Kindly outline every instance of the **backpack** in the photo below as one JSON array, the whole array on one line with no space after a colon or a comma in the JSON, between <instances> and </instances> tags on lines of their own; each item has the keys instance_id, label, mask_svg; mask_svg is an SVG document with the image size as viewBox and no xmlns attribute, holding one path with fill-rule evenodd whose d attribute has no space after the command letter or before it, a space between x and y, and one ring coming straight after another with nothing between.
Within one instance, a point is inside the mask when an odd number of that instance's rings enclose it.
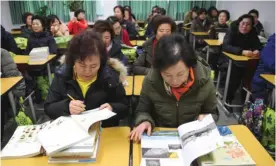
<instances>
[{"instance_id":1,"label":"backpack","mask_svg":"<svg viewBox=\"0 0 276 166\"><path fill-rule=\"evenodd\" d=\"M272 109L268 107L267 108L265 111L263 119L262 128L263 133L262 134L261 143L270 154L274 157L275 157L275 111Z\"/></svg>"}]
</instances>

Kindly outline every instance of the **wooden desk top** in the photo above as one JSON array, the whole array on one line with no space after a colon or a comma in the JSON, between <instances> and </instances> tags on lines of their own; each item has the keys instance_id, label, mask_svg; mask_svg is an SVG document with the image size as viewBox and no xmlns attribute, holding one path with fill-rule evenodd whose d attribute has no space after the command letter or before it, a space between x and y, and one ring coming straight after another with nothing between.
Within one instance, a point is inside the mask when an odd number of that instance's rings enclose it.
<instances>
[{"instance_id":1,"label":"wooden desk top","mask_svg":"<svg viewBox=\"0 0 276 166\"><path fill-rule=\"evenodd\" d=\"M184 30L190 30L192 28L187 27L183 27Z\"/></svg>"},{"instance_id":2,"label":"wooden desk top","mask_svg":"<svg viewBox=\"0 0 276 166\"><path fill-rule=\"evenodd\" d=\"M219 46L223 43L222 42L218 40L208 39L204 39L205 42L210 46Z\"/></svg>"},{"instance_id":3,"label":"wooden desk top","mask_svg":"<svg viewBox=\"0 0 276 166\"><path fill-rule=\"evenodd\" d=\"M135 46L142 46L144 44L145 40L131 40L130 43Z\"/></svg>"},{"instance_id":4,"label":"wooden desk top","mask_svg":"<svg viewBox=\"0 0 276 166\"><path fill-rule=\"evenodd\" d=\"M253 59L260 59L258 58L252 58L241 55L237 55L228 53L226 52L224 52L222 53L231 59L235 61L247 61Z\"/></svg>"},{"instance_id":5,"label":"wooden desk top","mask_svg":"<svg viewBox=\"0 0 276 166\"><path fill-rule=\"evenodd\" d=\"M11 31L10 33L13 35L18 35L22 34L22 31Z\"/></svg>"},{"instance_id":6,"label":"wooden desk top","mask_svg":"<svg viewBox=\"0 0 276 166\"><path fill-rule=\"evenodd\" d=\"M264 79L271 84L275 86L275 75L271 74L261 74L260 76Z\"/></svg>"},{"instance_id":7,"label":"wooden desk top","mask_svg":"<svg viewBox=\"0 0 276 166\"><path fill-rule=\"evenodd\" d=\"M139 96L141 92L142 88L143 81L145 76L137 75L135 76L134 77L134 93L133 94L137 96Z\"/></svg>"},{"instance_id":8,"label":"wooden desk top","mask_svg":"<svg viewBox=\"0 0 276 166\"><path fill-rule=\"evenodd\" d=\"M193 35L198 36L207 36L208 34L208 32L192 32Z\"/></svg>"},{"instance_id":9,"label":"wooden desk top","mask_svg":"<svg viewBox=\"0 0 276 166\"><path fill-rule=\"evenodd\" d=\"M133 94L133 76L127 76L127 79L126 79L128 83L128 85L124 87L126 92L126 95L129 96Z\"/></svg>"},{"instance_id":10,"label":"wooden desk top","mask_svg":"<svg viewBox=\"0 0 276 166\"><path fill-rule=\"evenodd\" d=\"M99 149L96 161L95 163L86 163L88 164L83 163L69 164L71 163L65 164L48 164L48 157L46 156L39 156L30 158L20 159L13 159L1 160L2 164L2 166L14 166L18 165L23 166L76 166L90 165L95 166L110 166L114 165L123 166L128 166L129 164L129 151L130 143L128 137L130 131L129 127L115 127L111 128L103 128L101 135Z\"/></svg>"},{"instance_id":11,"label":"wooden desk top","mask_svg":"<svg viewBox=\"0 0 276 166\"><path fill-rule=\"evenodd\" d=\"M1 95L5 94L5 93L15 86L19 81L23 79L23 77L21 76L16 77L2 78L0 79L1 85Z\"/></svg>"},{"instance_id":12,"label":"wooden desk top","mask_svg":"<svg viewBox=\"0 0 276 166\"><path fill-rule=\"evenodd\" d=\"M14 62L17 64L21 64L36 65L44 65L50 61L54 58L57 56L55 55L50 55L49 54L48 59L47 61L35 62L29 63L29 56L27 55L16 55L14 58Z\"/></svg>"},{"instance_id":13,"label":"wooden desk top","mask_svg":"<svg viewBox=\"0 0 276 166\"><path fill-rule=\"evenodd\" d=\"M274 161L271 157L253 135L249 130L248 128L242 125L232 125L234 126L229 126L229 127L234 134L242 145L243 145L246 150L250 155L255 162L256 162L256 166L274 166ZM140 165L141 157L141 149L140 144L134 143L133 146L133 166L138 166ZM155 131L164 130L176 130L178 129L166 128L156 128Z\"/></svg>"}]
</instances>

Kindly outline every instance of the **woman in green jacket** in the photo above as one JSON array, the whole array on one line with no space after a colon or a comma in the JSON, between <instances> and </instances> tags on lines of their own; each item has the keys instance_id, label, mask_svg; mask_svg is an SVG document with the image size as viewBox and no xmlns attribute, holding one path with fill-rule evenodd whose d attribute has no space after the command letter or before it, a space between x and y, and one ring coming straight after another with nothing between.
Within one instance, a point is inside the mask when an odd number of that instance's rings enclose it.
<instances>
[{"instance_id":1,"label":"woman in green jacket","mask_svg":"<svg viewBox=\"0 0 276 166\"><path fill-rule=\"evenodd\" d=\"M181 35L175 34L176 35L163 36L158 42L155 49L155 57L153 63L153 68L144 79L139 103L135 112L135 124L136 128L130 133L130 138L136 141L140 139L143 132L146 130L149 136L151 131L155 126L162 127L177 127L182 124L196 120L201 120L208 114L212 114L216 121L218 117L218 112L216 108L216 92L213 81L210 77L210 70L208 66L197 60L195 53L193 50Z\"/></svg>"}]
</instances>

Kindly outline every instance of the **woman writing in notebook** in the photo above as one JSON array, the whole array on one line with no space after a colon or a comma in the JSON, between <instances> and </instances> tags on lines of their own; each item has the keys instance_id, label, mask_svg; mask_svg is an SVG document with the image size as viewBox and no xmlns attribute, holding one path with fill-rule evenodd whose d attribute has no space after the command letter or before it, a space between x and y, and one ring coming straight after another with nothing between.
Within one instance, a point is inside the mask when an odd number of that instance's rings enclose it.
<instances>
[{"instance_id":1,"label":"woman writing in notebook","mask_svg":"<svg viewBox=\"0 0 276 166\"><path fill-rule=\"evenodd\" d=\"M182 124L193 121L197 119L201 120L208 114L212 114L216 121L218 114L216 107L216 92L213 81L210 77L210 70L207 64L204 64L196 59L195 53L193 50L181 35L169 35L161 38L157 43L155 50L155 57L153 61L153 69L148 73L143 82L140 100L135 112L135 124L136 128L131 132L130 137L133 140L140 140L142 134L146 129L149 136L151 131L155 126L162 127L177 127Z\"/></svg>"},{"instance_id":2,"label":"woman writing in notebook","mask_svg":"<svg viewBox=\"0 0 276 166\"><path fill-rule=\"evenodd\" d=\"M102 109L106 108L118 114L112 118L102 122L102 126L105 127L115 126L119 124L119 120L127 115L127 102L125 99L125 90L119 78L119 74L107 64L108 59L106 49L101 37L93 31L87 30L75 36L70 42L64 65L60 69L56 71L56 74L52 83L44 106L45 112L50 118L55 119L61 116L66 116L71 114L75 115L87 110L98 108Z\"/></svg>"}]
</instances>

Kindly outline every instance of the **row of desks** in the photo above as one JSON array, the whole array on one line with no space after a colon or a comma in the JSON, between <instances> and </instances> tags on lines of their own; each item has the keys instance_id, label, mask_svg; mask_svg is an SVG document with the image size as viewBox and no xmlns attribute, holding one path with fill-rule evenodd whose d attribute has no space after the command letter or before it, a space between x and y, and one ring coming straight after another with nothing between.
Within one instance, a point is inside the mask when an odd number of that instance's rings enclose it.
<instances>
[{"instance_id":1,"label":"row of desks","mask_svg":"<svg viewBox=\"0 0 276 166\"><path fill-rule=\"evenodd\" d=\"M127 76L127 79L126 79L128 83L127 87L126 85L125 87L126 95L129 96L133 95L138 96L139 96L142 88L142 84L145 76L139 75L135 75L137 76Z\"/></svg>"},{"instance_id":2,"label":"row of desks","mask_svg":"<svg viewBox=\"0 0 276 166\"><path fill-rule=\"evenodd\" d=\"M77 165L108 166L139 166L141 159L141 145L137 143L133 143L133 151L130 151L130 146L133 142L130 142L128 137L130 132L130 127L114 127L112 128L103 128L101 135L99 149L97 157L96 162L91 164L77 163L73 165ZM274 161L252 134L245 126L241 125L234 125L229 127L239 141L244 147L249 154L256 163L256 166L274 166ZM38 156L36 157L20 159L9 159L1 161L2 166L13 166L17 165L26 166L44 166L48 165L57 166L62 165L60 164L48 164L48 156ZM167 130L177 130L170 128L155 128L154 131ZM68 166L72 164L62 164L63 166ZM131 159L131 155L133 158L133 163L128 161L132 160Z\"/></svg>"}]
</instances>

